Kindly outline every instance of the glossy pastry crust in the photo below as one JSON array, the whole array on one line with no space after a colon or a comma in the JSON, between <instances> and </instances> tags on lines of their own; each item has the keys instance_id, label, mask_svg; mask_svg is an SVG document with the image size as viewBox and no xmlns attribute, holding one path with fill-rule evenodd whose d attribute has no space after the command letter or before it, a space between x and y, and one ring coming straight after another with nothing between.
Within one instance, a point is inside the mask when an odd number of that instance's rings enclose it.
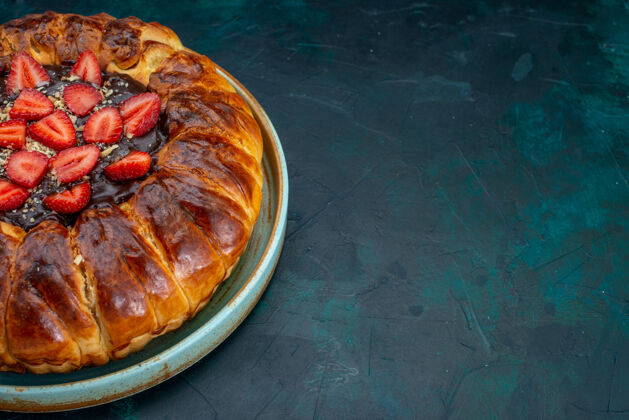
<instances>
[{"instance_id":1,"label":"glossy pastry crust","mask_svg":"<svg viewBox=\"0 0 629 420\"><path fill-rule=\"evenodd\" d=\"M64 372L121 358L143 347L153 338L178 327L204 307L220 283L228 276L244 251L260 209L263 179L261 170L262 144L260 130L247 104L218 72L210 59L185 48L173 31L157 23L146 23L134 17L116 19L104 13L92 16L48 12L10 21L0 27L0 69L6 77L14 53L25 50L42 65L72 64L85 49L95 52L102 71L128 74L162 98L161 128L168 134L168 142L157 154L155 171L125 204L85 210L71 229L47 220L28 232L0 221L0 283L0 370L37 373Z\"/></svg>"}]
</instances>

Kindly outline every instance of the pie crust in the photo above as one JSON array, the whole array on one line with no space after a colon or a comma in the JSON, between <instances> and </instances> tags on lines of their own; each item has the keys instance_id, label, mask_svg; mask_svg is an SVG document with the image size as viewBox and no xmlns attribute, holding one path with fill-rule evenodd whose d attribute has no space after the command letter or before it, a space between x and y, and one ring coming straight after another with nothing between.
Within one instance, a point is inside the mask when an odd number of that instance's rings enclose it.
<instances>
[{"instance_id":1,"label":"pie crust","mask_svg":"<svg viewBox=\"0 0 629 420\"><path fill-rule=\"evenodd\" d=\"M184 47L173 31L157 23L146 23L134 17L116 19L104 13L93 16L48 12L10 21L0 27L0 69L6 76L14 53L26 51L43 66L73 63L85 49L95 52L102 71L126 74L160 96L162 105L159 127L169 136L167 142L154 157L154 173L144 181L130 199L122 204L84 210L70 229L54 221L45 221L26 232L10 223L0 222L0 351L0 370L38 373L65 372L118 359L142 348L153 338L177 328L206 305L219 284L228 277L244 251L260 210L263 179L261 168L262 144L261 132L247 104L218 72L211 60Z\"/></svg>"}]
</instances>

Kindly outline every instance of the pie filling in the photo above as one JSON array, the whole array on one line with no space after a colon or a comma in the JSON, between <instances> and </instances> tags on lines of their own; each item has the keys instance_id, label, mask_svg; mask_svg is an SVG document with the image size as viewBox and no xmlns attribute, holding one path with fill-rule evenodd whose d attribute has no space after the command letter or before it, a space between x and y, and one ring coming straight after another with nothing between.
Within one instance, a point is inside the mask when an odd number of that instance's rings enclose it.
<instances>
[{"instance_id":1,"label":"pie filling","mask_svg":"<svg viewBox=\"0 0 629 420\"><path fill-rule=\"evenodd\" d=\"M112 180L105 172L106 167L135 151L145 152L152 156L165 144L167 137L159 129L158 122L145 134L138 136L125 135L124 130L118 140L111 143L92 143L101 151L97 163L88 174L73 182L61 183L52 170L48 170L36 187L26 189L31 193L25 202L15 209L0 211L0 220L19 226L24 230L28 230L45 220L54 220L68 227L73 225L81 211L87 208L100 207L124 202L135 192L140 184L153 170L152 164L147 174L138 178L122 181ZM102 86L90 85L99 91L103 100L84 116L75 115L64 101L64 90L66 86L79 83L88 84L75 76L70 76L73 66L44 66L50 78L49 83L35 88L49 98L54 105L54 111L63 110L72 121L76 134L76 143L72 147L83 146L87 144L83 136L83 131L89 118L100 109L107 107L118 107L124 100L147 91L144 87L126 75L102 73ZM87 205L79 211L67 214L52 210L44 204L44 199L56 193L61 193L87 181L91 188L91 196ZM0 123L12 119L9 114L18 96L17 92L11 95L6 92L6 77L0 88ZM37 151L51 158L60 152L47 147L33 138L27 128L26 143L22 150ZM0 180L13 182L6 169L8 159L18 151L11 147L0 147ZM35 120L27 123L29 127L39 121Z\"/></svg>"}]
</instances>

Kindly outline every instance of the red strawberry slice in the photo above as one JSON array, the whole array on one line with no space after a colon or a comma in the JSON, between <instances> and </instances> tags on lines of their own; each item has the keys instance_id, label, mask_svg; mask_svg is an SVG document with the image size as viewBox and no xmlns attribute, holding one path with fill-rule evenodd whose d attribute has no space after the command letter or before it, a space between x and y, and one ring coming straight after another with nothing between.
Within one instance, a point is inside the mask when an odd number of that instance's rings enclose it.
<instances>
[{"instance_id":1,"label":"red strawberry slice","mask_svg":"<svg viewBox=\"0 0 629 420\"><path fill-rule=\"evenodd\" d=\"M50 195L43 199L43 203L47 208L62 214L69 214L78 212L88 204L91 196L91 189L89 183L84 182L60 193Z\"/></svg>"},{"instance_id":2,"label":"red strawberry slice","mask_svg":"<svg viewBox=\"0 0 629 420\"><path fill-rule=\"evenodd\" d=\"M27 200L30 195L28 190L5 180L0 180L0 211L8 211L16 209L22 206L23 203Z\"/></svg>"},{"instance_id":3,"label":"red strawberry slice","mask_svg":"<svg viewBox=\"0 0 629 420\"><path fill-rule=\"evenodd\" d=\"M122 118L124 122L124 129L126 137L135 137L143 135L152 129L158 121L160 108L160 98L156 93L150 92L146 92L141 94L133 96L129 98L120 104L120 110Z\"/></svg>"},{"instance_id":4,"label":"red strawberry slice","mask_svg":"<svg viewBox=\"0 0 629 420\"><path fill-rule=\"evenodd\" d=\"M6 173L9 179L19 185L28 188L32 188L39 184L46 172L48 167L48 157L42 153L35 151L20 151L11 155L7 162L6 169Z\"/></svg>"},{"instance_id":5,"label":"red strawberry slice","mask_svg":"<svg viewBox=\"0 0 629 420\"><path fill-rule=\"evenodd\" d=\"M48 147L58 151L74 146L76 143L76 133L72 122L67 114L63 110L58 110L53 113L28 127L28 132L31 137Z\"/></svg>"},{"instance_id":6,"label":"red strawberry slice","mask_svg":"<svg viewBox=\"0 0 629 420\"><path fill-rule=\"evenodd\" d=\"M83 84L77 83L66 86L63 93L64 100L69 109L75 114L79 116L85 116L98 104L102 101L102 94L94 87Z\"/></svg>"},{"instance_id":7,"label":"red strawberry slice","mask_svg":"<svg viewBox=\"0 0 629 420\"><path fill-rule=\"evenodd\" d=\"M30 88L24 88L21 92L9 113L10 117L13 119L38 120L50 114L54 111L54 106L47 96L37 90Z\"/></svg>"},{"instance_id":8,"label":"red strawberry slice","mask_svg":"<svg viewBox=\"0 0 629 420\"><path fill-rule=\"evenodd\" d=\"M79 57L77 61L71 70L70 74L76 75L85 81L96 85L101 86L102 82L102 76L96 55L91 50L85 50Z\"/></svg>"},{"instance_id":9,"label":"red strawberry slice","mask_svg":"<svg viewBox=\"0 0 629 420\"><path fill-rule=\"evenodd\" d=\"M11 65L10 73L7 80L6 89L8 95L14 94L27 87L32 88L44 85L50 81L50 77L41 65L31 57L28 53L21 51L16 54L13 58Z\"/></svg>"},{"instance_id":10,"label":"red strawberry slice","mask_svg":"<svg viewBox=\"0 0 629 420\"><path fill-rule=\"evenodd\" d=\"M150 168L151 162L151 157L147 152L133 151L120 160L106 167L104 171L109 178L115 181L124 181L139 178L145 175Z\"/></svg>"},{"instance_id":11,"label":"red strawberry slice","mask_svg":"<svg viewBox=\"0 0 629 420\"><path fill-rule=\"evenodd\" d=\"M94 113L86 122L83 133L83 137L86 143L114 143L119 140L123 130L122 120L118 109L114 107L105 107Z\"/></svg>"},{"instance_id":12,"label":"red strawberry slice","mask_svg":"<svg viewBox=\"0 0 629 420\"><path fill-rule=\"evenodd\" d=\"M0 123L0 147L9 147L18 150L22 149L25 144L27 122L23 120L15 119Z\"/></svg>"},{"instance_id":13,"label":"red strawberry slice","mask_svg":"<svg viewBox=\"0 0 629 420\"><path fill-rule=\"evenodd\" d=\"M100 149L94 145L84 145L86 146L75 147L63 150L54 157L50 159L50 166L59 181L63 183L73 182L88 174L93 169L97 162L100 154Z\"/></svg>"}]
</instances>

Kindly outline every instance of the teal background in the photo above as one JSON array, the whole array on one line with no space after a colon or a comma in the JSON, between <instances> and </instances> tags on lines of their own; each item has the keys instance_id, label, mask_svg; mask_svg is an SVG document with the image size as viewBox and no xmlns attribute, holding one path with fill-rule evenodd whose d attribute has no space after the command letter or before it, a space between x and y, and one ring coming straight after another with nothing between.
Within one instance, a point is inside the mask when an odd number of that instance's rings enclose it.
<instances>
[{"instance_id":1,"label":"teal background","mask_svg":"<svg viewBox=\"0 0 629 420\"><path fill-rule=\"evenodd\" d=\"M86 14L104 11L119 17L130 15L161 22L177 31L185 45L211 57L236 77L257 97L275 124L286 153L291 185L288 231L283 255L266 294L244 324L217 350L177 377L139 395L101 407L49 417L126 418L629 418L629 140L629 5L619 1L575 2L512 2L448 1L435 3L319 1L111 1L3 2L1 21L48 9Z\"/></svg>"}]
</instances>

